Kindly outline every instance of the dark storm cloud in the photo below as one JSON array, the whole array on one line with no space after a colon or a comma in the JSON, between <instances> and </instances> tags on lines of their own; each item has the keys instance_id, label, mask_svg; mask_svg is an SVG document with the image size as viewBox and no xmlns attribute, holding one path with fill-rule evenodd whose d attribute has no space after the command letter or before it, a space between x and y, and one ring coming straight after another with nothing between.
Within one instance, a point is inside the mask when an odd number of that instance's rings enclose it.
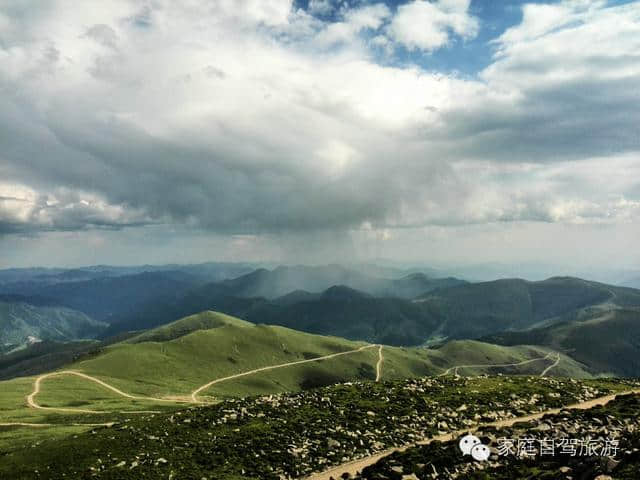
<instances>
[{"instance_id":1,"label":"dark storm cloud","mask_svg":"<svg viewBox=\"0 0 640 480\"><path fill-rule=\"evenodd\" d=\"M527 221L558 222L608 221L636 218L640 199L637 184L620 169L638 169L640 109L638 57L632 52L640 50L640 5L586 12L562 4L564 22L539 32L539 24L527 20L497 40L495 62L473 79L441 75L411 67L386 67L374 64L358 32L379 28L381 37L392 11L382 8L344 13L339 31L324 29L302 12L291 12L285 1L182 6L170 2L146 11L134 3L112 3L98 11L88 3L70 11L53 1L37 13L1 9L0 52L0 233L173 224L228 234L296 233ZM341 32L341 48L326 49L326 38ZM567 36L581 46L597 38L600 43L590 52L567 43ZM410 41L410 17L400 23L403 41ZM599 190L594 186L604 178L608 187ZM574 169L582 171L579 180L571 181Z\"/></svg>"}]
</instances>

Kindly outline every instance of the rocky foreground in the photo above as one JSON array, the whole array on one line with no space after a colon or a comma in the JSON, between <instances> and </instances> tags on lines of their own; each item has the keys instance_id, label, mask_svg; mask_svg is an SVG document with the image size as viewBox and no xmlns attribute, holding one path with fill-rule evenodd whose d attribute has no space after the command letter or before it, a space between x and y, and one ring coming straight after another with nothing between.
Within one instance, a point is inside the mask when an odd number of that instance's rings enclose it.
<instances>
[{"instance_id":1,"label":"rocky foreground","mask_svg":"<svg viewBox=\"0 0 640 480\"><path fill-rule=\"evenodd\" d=\"M396 446L414 443L421 439L502 419L508 419L588 400L614 392L638 387L639 383L627 381L579 381L557 378L482 376L470 378L442 377L417 379L391 383L362 382L338 385L299 393L231 400L212 406L135 418L122 417L112 428L101 428L62 440L43 442L28 449L0 453L0 478L74 478L127 479L154 478L189 479L252 479L269 480L294 479ZM423 458L420 462L391 464L363 473L363 478L443 478L444 466ZM449 467L450 478L470 478L459 474L504 467L492 462L481 465ZM456 449L446 447L447 455L460 459Z\"/></svg>"},{"instance_id":2,"label":"rocky foreground","mask_svg":"<svg viewBox=\"0 0 640 480\"><path fill-rule=\"evenodd\" d=\"M508 428L483 428L476 434L491 451L489 461L478 461L462 454L458 446L459 439L447 442L434 442L428 445L417 446L400 453L395 453L366 468L358 475L341 477L359 480L424 480L428 479L503 480L523 479L560 480L637 480L640 476L640 395L624 395L617 398L605 406L584 410L566 410L559 414L546 416L537 423L518 423Z\"/></svg>"}]
</instances>

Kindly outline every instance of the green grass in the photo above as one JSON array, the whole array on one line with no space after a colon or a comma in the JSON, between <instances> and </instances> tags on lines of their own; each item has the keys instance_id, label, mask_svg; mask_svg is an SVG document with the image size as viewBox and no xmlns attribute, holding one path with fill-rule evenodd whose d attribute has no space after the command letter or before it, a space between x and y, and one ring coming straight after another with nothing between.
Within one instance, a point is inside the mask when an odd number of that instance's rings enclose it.
<instances>
[{"instance_id":1,"label":"green grass","mask_svg":"<svg viewBox=\"0 0 640 480\"><path fill-rule=\"evenodd\" d=\"M137 343L127 342L113 345L105 349L99 356L73 365L73 369L98 377L129 393L148 396L159 396L187 394L208 381L267 366L288 363L356 349L367 344L335 338L307 334L280 327L253 324L213 312L204 312L162 328L162 334L171 337L171 331L182 331L192 324L215 323L216 327L203 330L196 330L167 341L156 341ZM346 355L335 359L333 367L338 373L342 371L341 364L353 362ZM283 368L274 373L276 379L286 381L290 374L289 369ZM315 368L315 363L309 363L306 368Z\"/></svg>"},{"instance_id":2,"label":"green grass","mask_svg":"<svg viewBox=\"0 0 640 480\"><path fill-rule=\"evenodd\" d=\"M95 356L71 364L61 369L82 372L97 378L129 394L146 397L188 399L193 390L213 380L263 367L295 362L358 349L367 343L304 333L280 327L253 324L214 312L204 312L105 348ZM102 423L133 415L136 410L169 410L185 407L184 403L158 402L150 400L125 398L93 382L69 375L60 375L43 379L36 401L43 406L103 411L115 413L94 414L37 410L26 407L25 397L32 392L35 377L23 377L0 383L0 422L52 423L61 426L35 430L26 428L0 427L0 447L10 445L20 436L15 433L29 430L21 443L44 437L63 435L79 427L62 426L74 423ZM201 392L198 398L211 401L228 398L296 391L353 380L375 380L379 348L373 346L364 350L332 358L269 370L218 383ZM549 351L541 347L504 347L473 341L449 342L439 349L383 347L382 381L440 374L451 366L514 363L544 356ZM470 375L484 373L539 374L553 360L543 360L520 367L493 369L485 367L461 368L459 374ZM585 377L589 376L575 361L563 356L560 366L551 373Z\"/></svg>"},{"instance_id":3,"label":"green grass","mask_svg":"<svg viewBox=\"0 0 640 480\"><path fill-rule=\"evenodd\" d=\"M580 401L587 390L598 396L639 387L637 383L619 381L552 379L522 376L483 376L466 379L450 377L416 379L385 383L357 382L273 397L253 397L223 402L212 406L150 416L135 417L112 428L101 428L55 440L47 439L35 447L0 449L0 478L38 478L33 472L38 469L41 478L95 478L112 479L167 478L174 471L174 478L215 478L220 480L300 478L327 463L334 464L435 435L441 430L456 431L467 427L471 418L483 422L540 412ZM293 454L294 448L305 454ZM531 403L534 393L538 399ZM444 419L448 425L439 425ZM32 437L31 442L41 442Z\"/></svg>"}]
</instances>

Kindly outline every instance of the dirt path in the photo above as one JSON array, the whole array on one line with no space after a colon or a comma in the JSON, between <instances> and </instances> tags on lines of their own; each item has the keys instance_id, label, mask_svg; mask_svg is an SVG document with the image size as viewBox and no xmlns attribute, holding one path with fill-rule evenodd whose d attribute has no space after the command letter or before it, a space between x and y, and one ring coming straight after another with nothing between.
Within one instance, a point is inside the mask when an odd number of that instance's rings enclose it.
<instances>
[{"instance_id":1,"label":"dirt path","mask_svg":"<svg viewBox=\"0 0 640 480\"><path fill-rule=\"evenodd\" d=\"M200 392L207 389L212 386L219 383L265 371L273 370L290 366L308 363L333 358L344 355L352 354L371 348L378 347L379 345L374 344L372 345L366 345L357 349L304 360L295 361L277 365L264 367L217 379L207 383L198 388L191 393L191 402L198 403L197 397Z\"/></svg>"},{"instance_id":2,"label":"dirt path","mask_svg":"<svg viewBox=\"0 0 640 480\"><path fill-rule=\"evenodd\" d=\"M175 396L167 398L161 398L140 396L127 393L97 378L81 372L70 370L49 373L41 375L35 379L33 390L26 398L27 405L33 409L71 413L102 414L115 412L75 408L55 407L48 407L40 405L35 399L40 392L43 380L56 376L67 375L72 375L95 383L122 397L134 400L142 400L156 402L183 403L192 404L204 404L197 399L197 394L215 384L268 370L272 370L289 366L319 361L362 351L369 348L379 347L379 358L377 368L377 380L379 380L382 357L382 345L366 345L357 349L328 355L311 359L303 360L265 367L217 379L206 384L193 391L190 396ZM51 424L39 423L11 422L7 423L0 423L0 426L21 426L38 427L55 426ZM159 413L158 411L146 410L147 411L139 410L135 411L119 411L118 413L134 414ZM91 426L100 426L111 425L111 423L103 424L80 424Z\"/></svg>"},{"instance_id":3,"label":"dirt path","mask_svg":"<svg viewBox=\"0 0 640 480\"><path fill-rule=\"evenodd\" d=\"M378 360L376 366L376 382L379 382L382 376L382 366L384 358L382 345L373 344L363 346L357 349L332 354L310 359L302 360L264 367L216 379L203 385L196 389L188 396L175 396L168 398L161 398L133 395L125 392L97 378L78 371L68 370L43 374L36 378L33 391L26 398L28 406L35 409L71 413L102 414L114 412L86 409L58 407L46 407L37 403L36 398L41 390L41 384L43 380L56 376L65 375L72 375L95 383L122 397L134 400L142 400L156 402L199 404L205 403L197 399L199 393L216 384L254 374L286 367L319 361L359 352L371 348L378 347ZM448 375L452 370L457 376L459 368L498 367L517 366L549 358L551 352L544 357L508 364L462 365L451 367L438 376ZM155 411L141 411L119 411L118 413L138 414L151 413L159 413ZM560 362L560 357L557 353L557 358L555 363L544 370L540 376L543 376ZM9 426L1 423L0 426ZM32 426L37 424L26 424ZM18 421L15 425L21 424ZM44 426L48 424L38 424Z\"/></svg>"},{"instance_id":4,"label":"dirt path","mask_svg":"<svg viewBox=\"0 0 640 480\"><path fill-rule=\"evenodd\" d=\"M468 428L448 433L427 438L411 444L395 448L391 448L370 456L348 462L336 467L331 468L323 472L314 474L303 478L306 480L327 480L340 478L344 473L348 473L353 476L362 471L364 468L374 464L381 459L396 452L402 452L410 448L420 445L425 445L435 441L439 441L443 442L452 440L458 437L464 433L471 433L483 428L492 427L507 427L519 422L525 422L539 419L546 415L558 413L565 409L588 409L596 406L605 405L614 399L618 395L631 394L629 393L640 394L640 389L633 390L612 394L587 401L574 404L565 407L546 410L541 412L524 416L506 419L478 425L472 428Z\"/></svg>"},{"instance_id":5,"label":"dirt path","mask_svg":"<svg viewBox=\"0 0 640 480\"><path fill-rule=\"evenodd\" d=\"M11 422L6 423L0 423L0 427L9 427L13 426L30 427L37 428L59 426L71 426L94 427L105 426L109 427L113 426L116 422L98 423L74 423L63 425L58 424L42 423Z\"/></svg>"},{"instance_id":6,"label":"dirt path","mask_svg":"<svg viewBox=\"0 0 640 480\"><path fill-rule=\"evenodd\" d=\"M41 390L41 382L46 379L56 376L65 375L73 375L93 382L123 397L135 400L141 400L176 403L191 403L190 401L186 401L171 399L164 399L132 395L122 391L115 387L99 379L80 372L69 370L54 372L42 375L36 378L34 385L34 390L26 398L28 406L35 409L53 411L77 413L89 413L93 414L100 413L114 413L111 411L103 411L83 409L58 407L45 407L37 403L35 399ZM130 411L122 412L118 413L160 413L156 411Z\"/></svg>"},{"instance_id":7,"label":"dirt path","mask_svg":"<svg viewBox=\"0 0 640 480\"><path fill-rule=\"evenodd\" d=\"M549 371L557 366L560 362L560 360L561 358L559 353L556 353L556 359L554 363L543 370L543 371L540 375L540 377L544 377Z\"/></svg>"},{"instance_id":8,"label":"dirt path","mask_svg":"<svg viewBox=\"0 0 640 480\"><path fill-rule=\"evenodd\" d=\"M54 424L44 423L37 423L15 422L10 422L4 423L0 423L0 427L9 427L13 426L30 427L38 428L55 426Z\"/></svg>"},{"instance_id":9,"label":"dirt path","mask_svg":"<svg viewBox=\"0 0 640 480\"><path fill-rule=\"evenodd\" d=\"M381 378L382 374L382 364L384 359L383 354L383 346L379 344L378 356L378 360L376 366L376 382L379 382Z\"/></svg>"},{"instance_id":10,"label":"dirt path","mask_svg":"<svg viewBox=\"0 0 640 480\"><path fill-rule=\"evenodd\" d=\"M360 352L366 349L378 347L378 360L376 364L376 382L380 382L382 375L382 366L384 358L382 345L373 344L363 346L357 349L327 355L315 358L285 363L271 366L263 367L216 379L201 386L195 390L188 396L175 396L168 398L161 398L140 396L127 393L97 378L81 372L70 370L49 373L41 375L35 379L33 391L26 398L28 406L34 409L70 413L103 414L114 413L113 411L105 411L75 408L55 407L46 407L37 403L36 398L40 392L42 381L55 376L66 375L72 375L95 383L122 397L134 400L142 400L156 402L199 404L205 403L197 399L199 393L216 384L254 374L286 367L319 361ZM478 365L463 365L451 367L438 376L448 375L452 370L457 375L459 368L517 366L549 358L552 352L543 357L510 364ZM19 422L11 422L9 423L0 423L0 426L24 426L37 427L54 426L51 424L35 424ZM134 414L160 413L156 411L148 410L144 411L139 410L135 411L121 411L117 413ZM555 363L544 370L540 376L543 376L560 362L560 355L556 353L557 357ZM90 426L109 425L113 423L106 424L81 424Z\"/></svg>"},{"instance_id":11,"label":"dirt path","mask_svg":"<svg viewBox=\"0 0 640 480\"><path fill-rule=\"evenodd\" d=\"M451 367L446 370L438 375L437 377L448 375L453 369L455 375L458 375L458 368L469 368L492 367L502 367L517 366L526 364L542 360L548 359L552 354L550 351L546 356L533 359L531 359L516 363L504 364L488 364L466 365L460 365Z\"/></svg>"}]
</instances>

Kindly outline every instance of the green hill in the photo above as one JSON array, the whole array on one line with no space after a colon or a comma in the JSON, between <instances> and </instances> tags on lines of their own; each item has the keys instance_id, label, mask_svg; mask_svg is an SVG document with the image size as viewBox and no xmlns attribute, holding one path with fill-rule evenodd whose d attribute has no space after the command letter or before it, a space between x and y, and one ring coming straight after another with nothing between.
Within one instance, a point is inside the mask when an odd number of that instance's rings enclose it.
<instances>
[{"instance_id":1,"label":"green hill","mask_svg":"<svg viewBox=\"0 0 640 480\"><path fill-rule=\"evenodd\" d=\"M194 389L208 381L264 367L304 361L344 352L354 352L329 359L293 365L217 384L202 394L218 397L237 396L292 391L356 379L376 380L375 367L378 360L377 347L363 342L355 342L336 337L314 335L279 326L257 325L219 313L207 311L166 325L105 348L92 358L75 363L72 368L103 379L123 390L137 395L160 396L186 395ZM383 378L394 379L437 374L452 366L514 363L545 356L548 350L523 346L508 348L471 341L459 341L437 349L384 347ZM553 361L542 361L525 372L540 372ZM578 376L586 376L579 366L567 359L565 363ZM487 370L481 367L469 369L464 373L480 373Z\"/></svg>"},{"instance_id":2,"label":"green hill","mask_svg":"<svg viewBox=\"0 0 640 480\"><path fill-rule=\"evenodd\" d=\"M108 422L134 411L163 410L229 398L297 391L349 381L385 381L432 375L470 375L482 373L539 374L553 365L550 375L590 376L581 365L564 355L555 367L556 354L546 348L524 346L506 347L471 341L451 342L437 349L381 346L300 332L279 326L257 325L219 313L209 311L188 317L151 331L144 332L120 342L86 351L74 361L49 374L38 377L39 392L30 398L43 409L25 407L25 398L34 392L36 377L21 377L0 383L0 424L13 422L44 423L65 426L75 423ZM15 438L0 437L0 445Z\"/></svg>"},{"instance_id":3,"label":"green hill","mask_svg":"<svg viewBox=\"0 0 640 480\"><path fill-rule=\"evenodd\" d=\"M562 354L556 366L556 354L544 347L514 346L498 346L469 340L450 342L437 349L381 346L300 332L279 326L257 325L209 310L113 344L82 350L75 360L53 372L36 377L19 377L0 383L0 465L13 452L27 446L56 441L92 429L97 425L119 423L118 432L141 415L157 415L190 407L247 397L269 398L274 394L303 391L340 383L362 382L366 385L427 376L454 378L456 374L467 375L491 373L539 375L551 367L547 374L577 377L589 377L583 366ZM29 397L39 408L29 408L25 402Z\"/></svg>"}]
</instances>

